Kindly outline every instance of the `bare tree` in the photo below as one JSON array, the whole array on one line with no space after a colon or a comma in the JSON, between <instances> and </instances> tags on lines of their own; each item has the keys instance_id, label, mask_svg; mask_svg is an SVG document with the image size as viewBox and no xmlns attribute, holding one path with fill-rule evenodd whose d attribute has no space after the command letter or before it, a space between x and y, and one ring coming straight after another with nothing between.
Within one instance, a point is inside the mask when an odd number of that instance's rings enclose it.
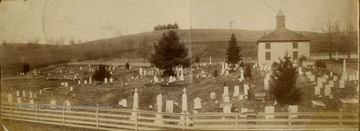
<instances>
[{"instance_id":1,"label":"bare tree","mask_svg":"<svg viewBox=\"0 0 360 131\"><path fill-rule=\"evenodd\" d=\"M354 29L354 25L356 25L356 17L352 17L351 15L353 13L349 13L351 14L344 19L346 20L345 23L345 29L343 33L342 34L342 39L347 45L347 55L348 59L350 59L351 51L351 43L353 42L353 38L356 33L357 33L355 27Z\"/></svg>"},{"instance_id":2,"label":"bare tree","mask_svg":"<svg viewBox=\"0 0 360 131\"><path fill-rule=\"evenodd\" d=\"M74 39L72 37L69 42L71 46L72 45L75 45L76 44Z\"/></svg>"},{"instance_id":3,"label":"bare tree","mask_svg":"<svg viewBox=\"0 0 360 131\"><path fill-rule=\"evenodd\" d=\"M321 26L322 32L324 33L324 37L323 42L326 42L328 46L329 58L331 61L332 57L332 53L331 55L333 43L335 39L339 33L339 27L338 23L334 21L334 15L329 13L326 20Z\"/></svg>"}]
</instances>

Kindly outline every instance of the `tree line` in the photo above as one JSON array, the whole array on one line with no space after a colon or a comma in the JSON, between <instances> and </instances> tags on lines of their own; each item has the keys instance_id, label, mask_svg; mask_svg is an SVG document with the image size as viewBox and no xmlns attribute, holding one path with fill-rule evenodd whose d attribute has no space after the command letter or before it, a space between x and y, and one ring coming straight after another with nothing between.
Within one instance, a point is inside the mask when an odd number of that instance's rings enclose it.
<instances>
[{"instance_id":1,"label":"tree line","mask_svg":"<svg viewBox=\"0 0 360 131\"><path fill-rule=\"evenodd\" d=\"M154 27L154 29L155 31L160 30L164 30L175 29L179 29L179 25L178 27L177 23L173 24L174 25L170 24L164 25L166 24L162 25L160 25L160 24Z\"/></svg>"}]
</instances>

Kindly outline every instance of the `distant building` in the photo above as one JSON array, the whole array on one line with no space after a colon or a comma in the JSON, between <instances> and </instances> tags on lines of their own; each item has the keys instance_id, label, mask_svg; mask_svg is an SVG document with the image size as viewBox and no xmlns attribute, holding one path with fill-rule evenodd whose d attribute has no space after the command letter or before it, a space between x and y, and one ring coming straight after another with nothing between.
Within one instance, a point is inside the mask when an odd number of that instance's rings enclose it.
<instances>
[{"instance_id":1,"label":"distant building","mask_svg":"<svg viewBox=\"0 0 360 131\"><path fill-rule=\"evenodd\" d=\"M277 13L276 20L276 30L273 32L263 37L257 41L258 51L258 63L261 64L265 64L279 61L279 58L283 58L286 52L288 53L288 56L292 57L293 61L299 59L302 55L308 58L310 57L310 39L307 38L293 31L289 30L285 28L285 16L281 10Z\"/></svg>"}]
</instances>

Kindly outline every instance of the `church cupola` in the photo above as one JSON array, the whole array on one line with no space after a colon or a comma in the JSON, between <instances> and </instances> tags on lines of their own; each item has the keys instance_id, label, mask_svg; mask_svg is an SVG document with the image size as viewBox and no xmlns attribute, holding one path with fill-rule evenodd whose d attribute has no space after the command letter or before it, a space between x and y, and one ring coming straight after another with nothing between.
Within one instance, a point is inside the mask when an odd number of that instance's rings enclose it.
<instances>
[{"instance_id":1,"label":"church cupola","mask_svg":"<svg viewBox=\"0 0 360 131\"><path fill-rule=\"evenodd\" d=\"M276 17L276 27L277 29L284 28L285 28L285 15L284 14L280 9Z\"/></svg>"}]
</instances>

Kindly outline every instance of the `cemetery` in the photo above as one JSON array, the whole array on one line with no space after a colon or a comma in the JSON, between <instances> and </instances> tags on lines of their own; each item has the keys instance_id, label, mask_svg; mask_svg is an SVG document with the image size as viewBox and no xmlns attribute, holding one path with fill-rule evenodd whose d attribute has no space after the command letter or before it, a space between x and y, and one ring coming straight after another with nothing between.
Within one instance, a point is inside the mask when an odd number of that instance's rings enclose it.
<instances>
[{"instance_id":1,"label":"cemetery","mask_svg":"<svg viewBox=\"0 0 360 131\"><path fill-rule=\"evenodd\" d=\"M137 7L127 3L126 8L109 8L111 13L101 10L97 13L85 12L87 14L96 14L85 21L65 17L50 19L50 26L52 21L70 24L61 26L65 31L52 33L61 38L47 38L43 32L40 38L35 38L22 45L16 42L9 44L4 38L1 52L5 57L1 77L1 117L3 129L8 130L133 130L137 131L160 130L359 130L359 76L358 51L352 48L358 40L357 30L348 29L335 35L332 26L343 30L343 23L329 23L328 32L323 28L323 33L303 30L315 28L300 25L293 20L309 19L307 24L312 25L314 17L292 16L287 21L284 11L274 9L261 0L259 4L275 12L275 16L267 16L267 10L255 10L261 12L249 13L245 12L252 20L246 22L246 17L233 29L234 21L230 19L228 24L214 20L202 20L200 16L191 14L189 27L179 27L178 23L171 24L165 19L179 17L183 11L173 12L161 6L161 10L149 10L144 8L160 6L159 1L151 1L151 7L144 1ZM61 15L61 6L71 6L61 3L55 12L60 14L43 13L41 31L49 30L44 17ZM267 19L274 19L274 29L256 29L257 27L269 28L260 24ZM197 3L190 0L182 5L171 5L161 1L168 8L191 6ZM152 18L152 14L160 15L167 10L168 16L147 20L142 17ZM25 39L25 35L13 31L13 42L20 37ZM89 35L83 38L84 42L75 43L74 36ZM71 34L71 40L65 45L63 34ZM143 7L142 13L126 12ZM204 30L201 26L193 26L191 22L200 22L200 25L206 25ZM92 21L95 16L103 13L108 15ZM87 9L96 10L101 3L97 3ZM212 25L229 25L229 29L220 26L212 28ZM68 26L80 31L73 32L66 28ZM152 26L159 18L162 23L157 23L152 30ZM90 29L75 28L79 25L85 26ZM259 24L252 30L250 24ZM212 15L217 16L219 6ZM263 14L258 16L253 20L253 14ZM109 4L102 8L106 9L114 4ZM94 21L98 22L96 26L90 24ZM39 45L39 41L45 41L44 45ZM48 3L45 1L43 11ZM35 7L29 4L30 10ZM235 15L243 15L236 11ZM251 29L243 28L243 24ZM294 22L299 28L294 28ZM94 27L95 33L89 27ZM48 5L57 5L56 2ZM112 19L118 17L122 20ZM286 10L292 15L291 10ZM181 22L183 18L175 22ZM46 42L52 42L52 46Z\"/></svg>"}]
</instances>

